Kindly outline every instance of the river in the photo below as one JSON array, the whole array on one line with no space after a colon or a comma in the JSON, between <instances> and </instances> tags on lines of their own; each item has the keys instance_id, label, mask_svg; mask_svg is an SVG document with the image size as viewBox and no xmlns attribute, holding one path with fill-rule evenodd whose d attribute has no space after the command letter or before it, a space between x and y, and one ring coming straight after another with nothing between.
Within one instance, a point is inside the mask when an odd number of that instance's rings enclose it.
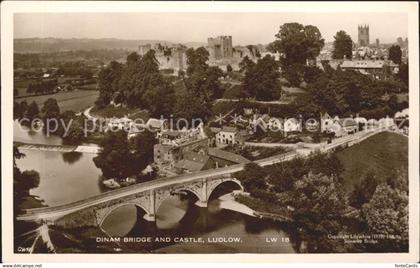
<instances>
[{"instance_id":1,"label":"river","mask_svg":"<svg viewBox=\"0 0 420 268\"><path fill-rule=\"evenodd\" d=\"M157 213L156 223L147 222L140 217L142 212L134 206L128 205L116 209L107 217L102 225L102 230L112 237L128 237L132 238L149 237L167 239L167 241L144 243L127 243L123 245L112 243L103 243L110 251L123 252L198 253L291 253L295 252L292 243L293 239L288 233L285 228L268 220L257 219L246 215L220 208L217 192L210 201L207 208L198 208L190 199L179 196L172 196L162 204ZM25 154L24 158L17 160L17 165L22 171L32 169L38 171L40 175L40 183L38 187L30 191L31 195L38 196L44 204L50 206L68 203L99 194L106 190L100 182L101 171L93 164L93 154L69 153L28 150L22 149L21 152ZM53 136L47 137L41 132L28 133L15 122L14 127L14 141L55 145L62 144L62 139ZM188 242L182 243L177 240L184 238L196 238L204 242ZM237 241L218 241L223 238L238 239ZM277 238L277 242L268 242L273 238ZM224 193L222 188L220 194ZM56 240L57 245L61 243ZM70 250L60 249L66 251Z\"/></svg>"}]
</instances>

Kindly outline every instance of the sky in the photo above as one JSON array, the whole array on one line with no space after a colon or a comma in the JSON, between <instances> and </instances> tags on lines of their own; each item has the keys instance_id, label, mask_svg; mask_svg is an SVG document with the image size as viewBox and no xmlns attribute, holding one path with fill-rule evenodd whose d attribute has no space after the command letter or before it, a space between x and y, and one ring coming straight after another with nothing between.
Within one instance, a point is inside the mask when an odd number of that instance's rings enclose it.
<instances>
[{"instance_id":1,"label":"sky","mask_svg":"<svg viewBox=\"0 0 420 268\"><path fill-rule=\"evenodd\" d=\"M174 42L207 42L207 37L222 35L232 35L233 45L264 44L272 42L281 24L289 22L298 22L305 25L311 24L318 27L324 39L328 42L333 41L333 36L340 30L345 30L352 38L357 43L357 24L368 24L370 28L370 42L374 43L376 38L379 38L381 43L388 43L395 42L398 37L407 37L408 30L407 15L403 13L378 13L366 12L364 13L27 13L15 14L14 21L14 38L50 37L61 38L113 38L139 40L162 40Z\"/></svg>"}]
</instances>

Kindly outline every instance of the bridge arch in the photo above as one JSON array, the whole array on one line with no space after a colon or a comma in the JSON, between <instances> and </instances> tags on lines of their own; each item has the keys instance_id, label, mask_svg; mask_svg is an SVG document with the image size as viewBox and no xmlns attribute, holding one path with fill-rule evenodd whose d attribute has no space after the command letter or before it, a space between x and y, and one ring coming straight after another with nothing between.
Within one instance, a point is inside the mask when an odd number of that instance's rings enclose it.
<instances>
[{"instance_id":1,"label":"bridge arch","mask_svg":"<svg viewBox=\"0 0 420 268\"><path fill-rule=\"evenodd\" d=\"M182 192L186 192L190 194L190 196L193 196L199 201L203 200L197 189L193 188L195 187L187 184L186 186L171 190L167 190L157 191L156 194L155 212L157 213L162 204L171 196L182 193Z\"/></svg>"},{"instance_id":2,"label":"bridge arch","mask_svg":"<svg viewBox=\"0 0 420 268\"><path fill-rule=\"evenodd\" d=\"M208 182L207 187L207 199L209 199L216 189L217 188L222 185L228 183L230 183L236 185L239 189L240 191L244 191L244 189L240 181L235 178L222 178L224 179L216 180ZM205 200L207 201L209 200Z\"/></svg>"},{"instance_id":3,"label":"bridge arch","mask_svg":"<svg viewBox=\"0 0 420 268\"><path fill-rule=\"evenodd\" d=\"M97 218L98 226L101 227L105 220L109 215L120 207L129 206L131 205L141 209L145 212L146 216L147 215L151 214L146 206L146 205L135 202L123 202L107 208L106 209L102 209L101 213L97 213Z\"/></svg>"}]
</instances>

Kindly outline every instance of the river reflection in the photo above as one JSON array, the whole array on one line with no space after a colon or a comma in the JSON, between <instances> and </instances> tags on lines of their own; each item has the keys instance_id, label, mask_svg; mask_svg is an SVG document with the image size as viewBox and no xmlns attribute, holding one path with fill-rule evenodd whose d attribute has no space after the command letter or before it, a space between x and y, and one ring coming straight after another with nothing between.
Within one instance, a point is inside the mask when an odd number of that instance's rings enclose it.
<instances>
[{"instance_id":1,"label":"river reflection","mask_svg":"<svg viewBox=\"0 0 420 268\"><path fill-rule=\"evenodd\" d=\"M258 219L235 212L218 208L219 199L210 200L208 206L212 209L198 207L188 200L183 200L178 196L173 196L164 202L158 212L156 223L148 222L143 219L144 212L133 205L119 207L107 217L102 225L102 229L112 237L147 237L169 239L168 241L160 242L120 243L118 246L131 250L165 253L284 253L291 253L295 252L290 239L292 239L278 224L270 221ZM203 242L198 244L193 242L181 243L175 243L174 238L189 237L201 238ZM240 242L213 242L219 239L227 239L229 238L239 238ZM266 239L276 237L280 240L276 243L268 243Z\"/></svg>"}]
</instances>

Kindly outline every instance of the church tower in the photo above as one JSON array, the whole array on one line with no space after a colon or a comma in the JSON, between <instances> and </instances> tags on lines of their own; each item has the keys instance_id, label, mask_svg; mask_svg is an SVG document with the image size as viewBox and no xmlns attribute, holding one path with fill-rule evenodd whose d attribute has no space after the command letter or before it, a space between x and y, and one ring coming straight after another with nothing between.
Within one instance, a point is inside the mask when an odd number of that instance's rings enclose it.
<instances>
[{"instance_id":1,"label":"church tower","mask_svg":"<svg viewBox=\"0 0 420 268\"><path fill-rule=\"evenodd\" d=\"M369 25L358 25L358 46L367 46L370 44L369 39Z\"/></svg>"}]
</instances>

